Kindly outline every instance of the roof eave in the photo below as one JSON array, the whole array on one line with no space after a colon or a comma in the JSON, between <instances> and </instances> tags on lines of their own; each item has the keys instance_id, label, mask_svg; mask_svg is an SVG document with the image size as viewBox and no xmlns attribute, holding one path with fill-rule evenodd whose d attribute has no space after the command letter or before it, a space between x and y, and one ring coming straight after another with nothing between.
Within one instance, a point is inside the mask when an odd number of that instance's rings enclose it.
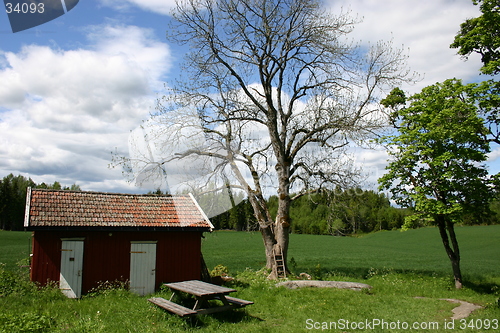
<instances>
[{"instance_id":1,"label":"roof eave","mask_svg":"<svg viewBox=\"0 0 500 333\"><path fill-rule=\"evenodd\" d=\"M212 232L215 228L211 222L208 217L198 203L194 196L190 193L189 194L189 195L191 199L204 219L210 227L210 230L208 231Z\"/></svg>"},{"instance_id":2,"label":"roof eave","mask_svg":"<svg viewBox=\"0 0 500 333\"><path fill-rule=\"evenodd\" d=\"M30 226L25 229L31 231L78 231L115 232L120 231L131 232L138 231L147 232L145 231L154 232L211 232L211 228L207 227L147 227L125 226Z\"/></svg>"},{"instance_id":3,"label":"roof eave","mask_svg":"<svg viewBox=\"0 0 500 333\"><path fill-rule=\"evenodd\" d=\"M26 201L25 212L24 223L24 227L27 228L29 227L30 209L31 201L31 187L28 187L27 190Z\"/></svg>"}]
</instances>

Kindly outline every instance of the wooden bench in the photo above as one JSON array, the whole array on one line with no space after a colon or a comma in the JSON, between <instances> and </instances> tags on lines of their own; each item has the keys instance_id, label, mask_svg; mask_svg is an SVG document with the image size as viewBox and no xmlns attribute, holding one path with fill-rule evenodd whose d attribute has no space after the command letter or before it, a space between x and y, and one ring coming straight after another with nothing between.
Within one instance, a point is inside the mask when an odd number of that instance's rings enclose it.
<instances>
[{"instance_id":1,"label":"wooden bench","mask_svg":"<svg viewBox=\"0 0 500 333\"><path fill-rule=\"evenodd\" d=\"M197 311L190 309L176 303L170 301L163 298L155 297L157 298L152 298L148 299L148 301L168 311L178 315L182 317L196 315Z\"/></svg>"},{"instance_id":2,"label":"wooden bench","mask_svg":"<svg viewBox=\"0 0 500 333\"><path fill-rule=\"evenodd\" d=\"M199 314L208 314L217 312L226 311L247 306L248 305L255 304L253 302L227 296L230 292L236 292L236 290L196 280L190 280L188 281L184 281L164 284L173 291L170 301L168 301L162 298L151 298L149 301L167 310L180 316L189 316ZM171 301L177 292L187 293L195 297L196 302L192 310ZM208 303L211 300L216 300L221 301L224 305L217 305Z\"/></svg>"},{"instance_id":3,"label":"wooden bench","mask_svg":"<svg viewBox=\"0 0 500 333\"><path fill-rule=\"evenodd\" d=\"M254 302L245 300L232 297L228 296L225 296L225 299L230 303L236 305L240 307L245 307L245 306L254 304Z\"/></svg>"}]
</instances>

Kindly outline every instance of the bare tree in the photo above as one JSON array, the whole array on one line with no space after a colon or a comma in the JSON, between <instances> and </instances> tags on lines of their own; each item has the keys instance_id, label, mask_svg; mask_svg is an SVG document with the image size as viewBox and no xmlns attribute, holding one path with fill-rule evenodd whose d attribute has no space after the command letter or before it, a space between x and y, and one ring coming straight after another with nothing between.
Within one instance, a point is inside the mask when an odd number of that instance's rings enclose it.
<instances>
[{"instance_id":1,"label":"bare tree","mask_svg":"<svg viewBox=\"0 0 500 333\"><path fill-rule=\"evenodd\" d=\"M245 191L253 208L264 242L268 268L272 269L271 277L277 276L272 252L279 246L287 258L291 220L289 214L291 201L311 191L327 187L352 185L358 173L347 153L349 142L364 142L385 125L385 117L376 103L381 92L410 79L405 64L406 57L401 50L394 50L390 43L379 42L368 48L359 47L346 39L358 21L345 12L333 16L318 0L186 0L178 3L168 35L171 40L189 46L191 50L182 69L183 76L171 86L169 93L160 100L157 119L161 119L164 130L161 134L169 145L203 133L205 139L189 146L183 146L178 153L165 157L164 162L196 156L210 166L213 175L225 174L222 188L230 181L232 188ZM271 186L280 201L276 218L271 217L265 197L271 191L265 186Z\"/></svg>"}]
</instances>

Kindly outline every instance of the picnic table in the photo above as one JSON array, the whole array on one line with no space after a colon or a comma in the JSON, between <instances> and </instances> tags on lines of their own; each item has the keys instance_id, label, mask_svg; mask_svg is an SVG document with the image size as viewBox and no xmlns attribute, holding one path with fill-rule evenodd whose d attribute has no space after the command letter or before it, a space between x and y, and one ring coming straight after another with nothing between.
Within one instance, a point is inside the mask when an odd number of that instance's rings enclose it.
<instances>
[{"instance_id":1,"label":"picnic table","mask_svg":"<svg viewBox=\"0 0 500 333\"><path fill-rule=\"evenodd\" d=\"M170 301L159 297L149 299L148 301L182 317L200 314L205 314L229 310L242 307L253 304L253 302L240 299L228 296L228 294L237 291L234 289L220 286L197 280L179 282L164 284L173 291ZM174 297L180 292L186 293L193 296L196 301L192 309L190 309L179 304L173 302ZM210 300L218 300L222 302L222 305L212 306L208 301Z\"/></svg>"}]
</instances>

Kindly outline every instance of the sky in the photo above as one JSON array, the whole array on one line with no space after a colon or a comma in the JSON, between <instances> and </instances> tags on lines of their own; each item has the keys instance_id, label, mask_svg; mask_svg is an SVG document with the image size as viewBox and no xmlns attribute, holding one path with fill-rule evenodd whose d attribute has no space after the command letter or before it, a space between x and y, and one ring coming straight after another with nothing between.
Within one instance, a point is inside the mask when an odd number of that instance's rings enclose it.
<instances>
[{"instance_id":1,"label":"sky","mask_svg":"<svg viewBox=\"0 0 500 333\"><path fill-rule=\"evenodd\" d=\"M6 12L0 12L0 178L12 173L32 178L36 183L57 181L64 185L78 184L83 190L128 193L144 193L154 188L138 187L122 174L122 167L111 168L113 151L120 156L128 156L130 136L154 113L157 99L165 93L165 85L176 78L186 50L166 40L170 12L176 0L81 0L71 11L49 22L27 30L13 33ZM350 36L363 44L380 40L392 40L394 46L408 49L410 69L421 74L421 80L414 85L401 87L407 92L414 93L429 85L454 77L470 82L489 79L478 75L481 64L478 57L472 56L466 62L449 47L462 22L468 18L479 16L478 8L469 0L325 0L326 9L335 13L347 9L362 20ZM356 163L363 166L367 177L367 186L373 185L384 172L388 156L381 150L356 150ZM497 159L500 155L497 149L490 154L489 164L491 173L500 171Z\"/></svg>"}]
</instances>

